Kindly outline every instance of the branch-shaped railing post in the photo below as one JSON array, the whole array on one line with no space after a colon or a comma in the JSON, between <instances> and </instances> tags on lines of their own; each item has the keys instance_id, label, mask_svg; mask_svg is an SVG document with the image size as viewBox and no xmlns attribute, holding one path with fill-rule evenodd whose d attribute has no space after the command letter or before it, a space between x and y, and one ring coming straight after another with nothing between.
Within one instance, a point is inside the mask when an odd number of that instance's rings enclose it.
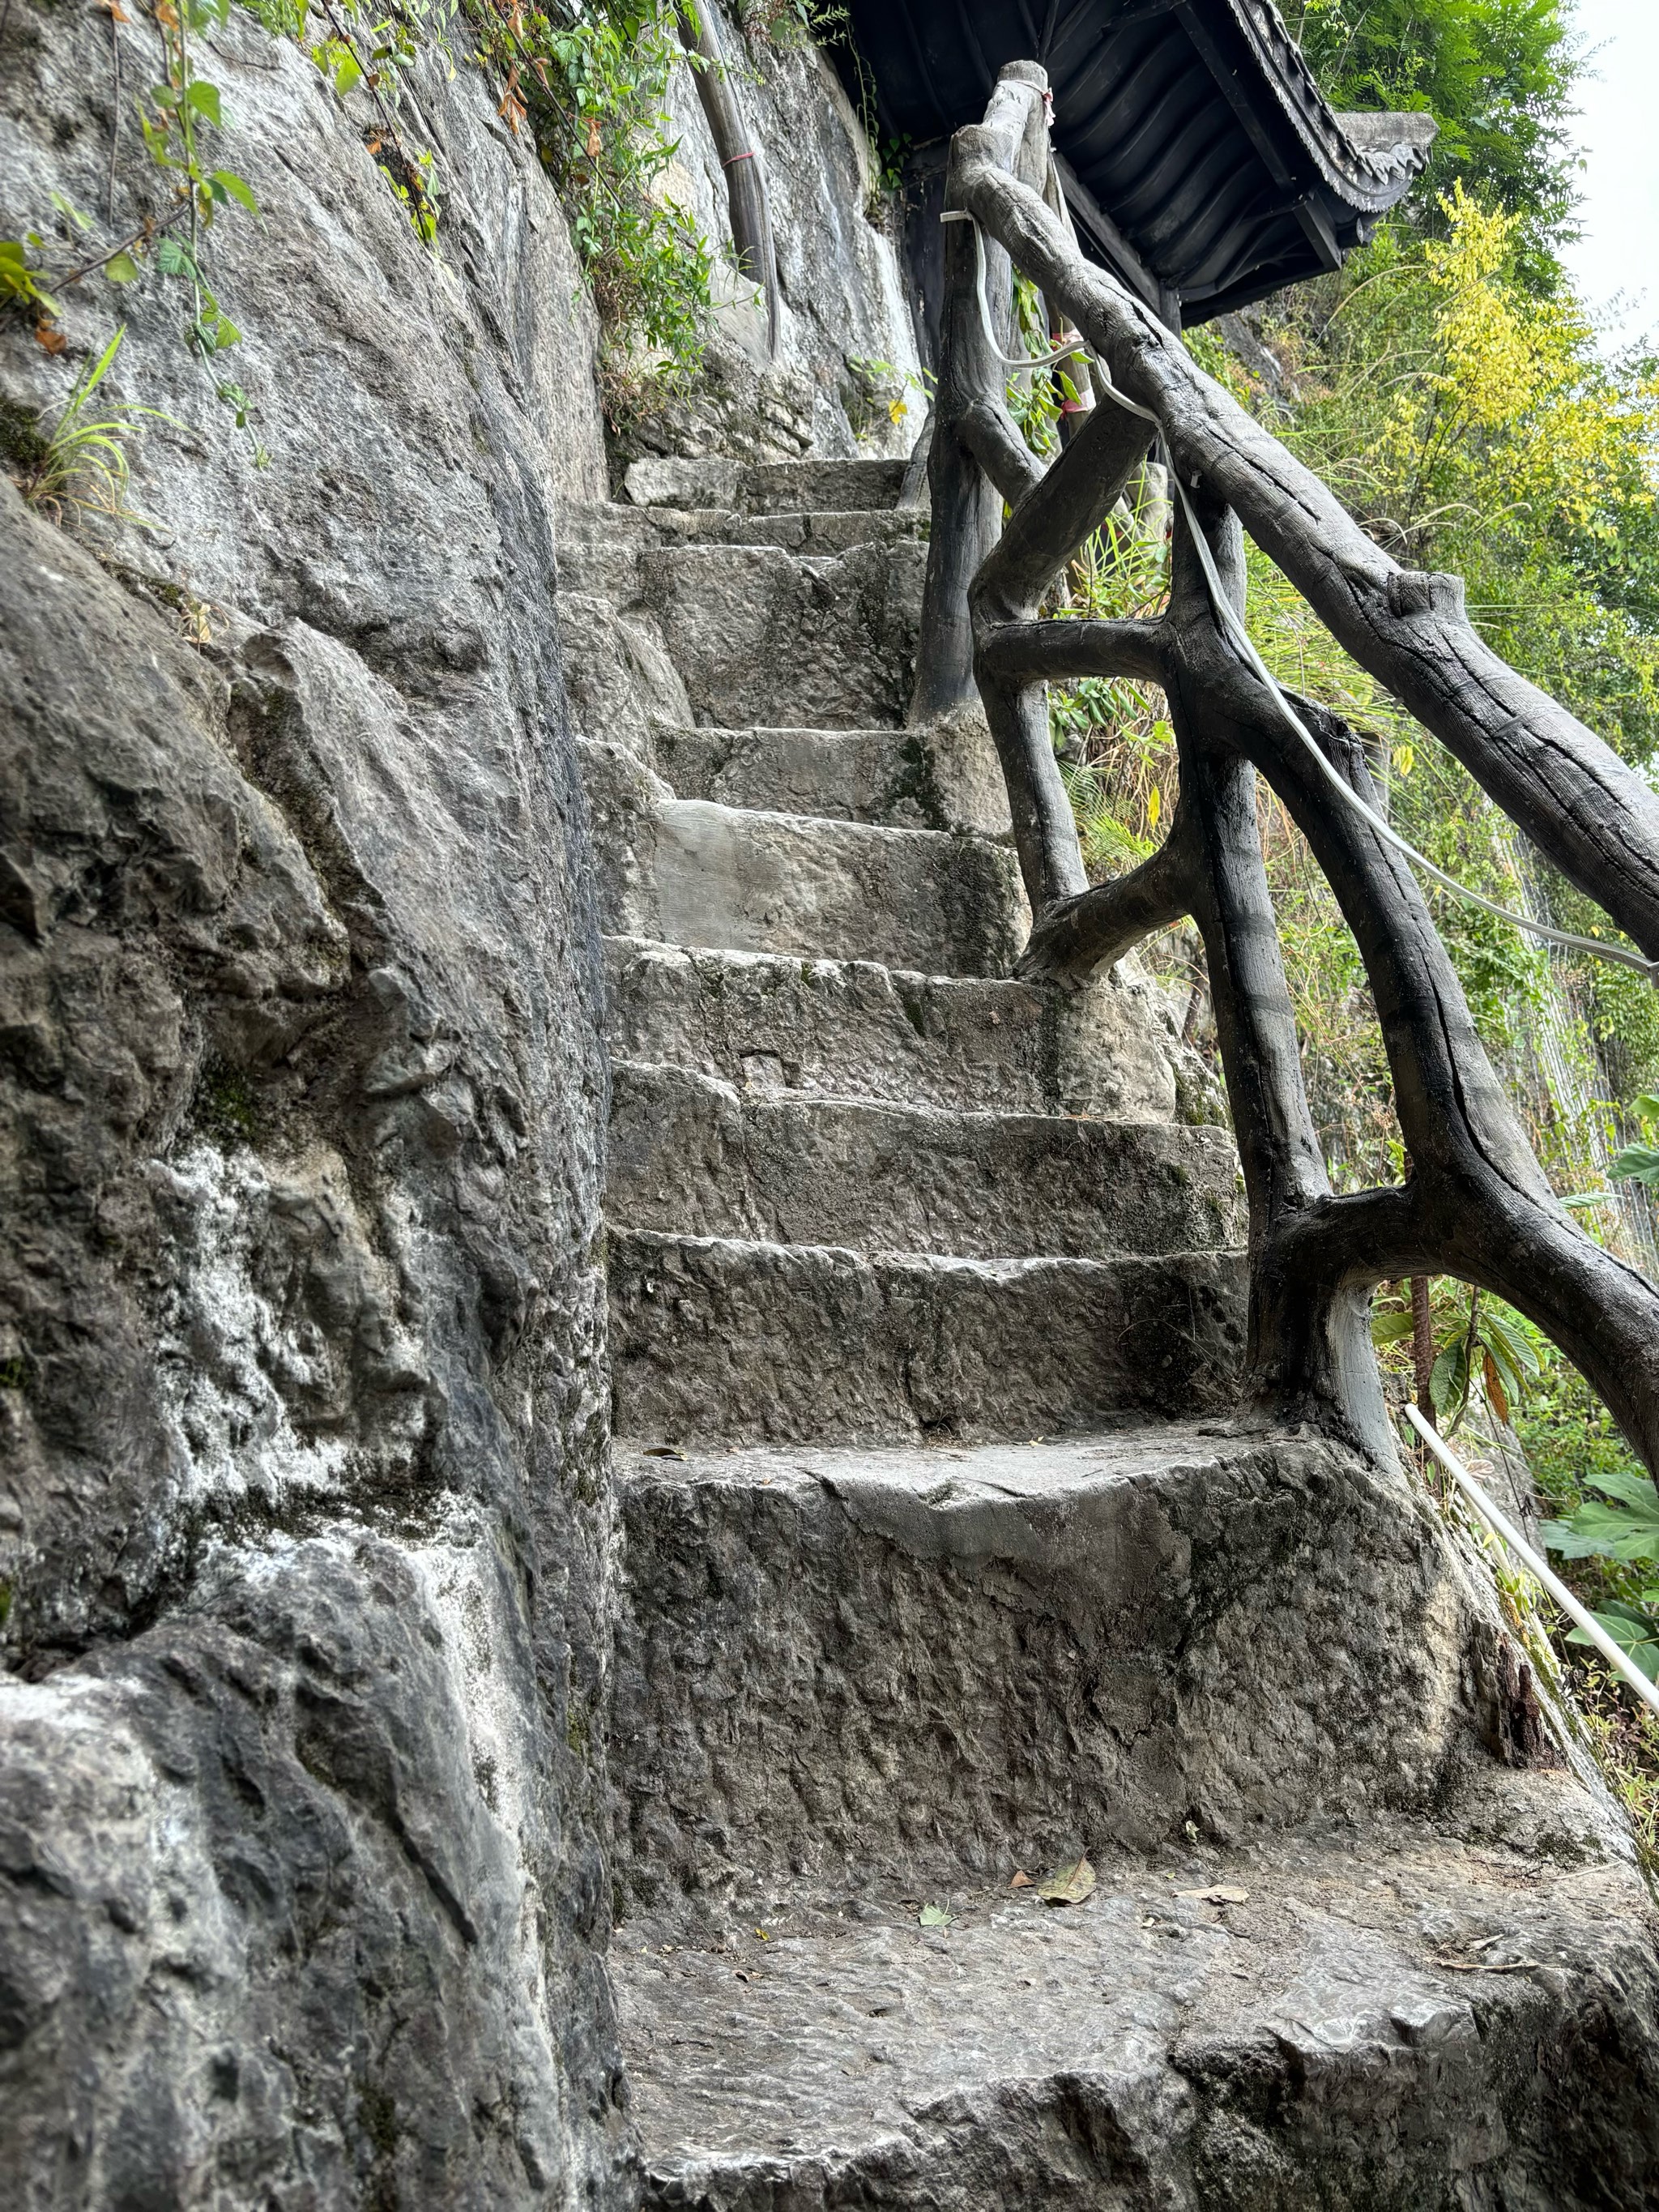
<instances>
[{"instance_id":1,"label":"branch-shaped railing post","mask_svg":"<svg viewBox=\"0 0 1659 2212\"><path fill-rule=\"evenodd\" d=\"M971 223L961 221L947 224L944 252L945 279L939 383L934 399L928 471L932 519L911 722L928 724L975 696L968 594L975 574L996 540L1003 501L1014 505L1037 478L1038 469L1003 401L1004 374L979 303L978 254L986 252L987 296L1006 297L1009 283L1008 257L994 244L981 245ZM1005 69L981 130L981 159L992 161L1011 177L1018 167L1040 181L1047 161L1046 72L1035 64L1015 63ZM953 143L945 199L946 213L959 210L957 143Z\"/></svg>"},{"instance_id":2,"label":"branch-shaped railing post","mask_svg":"<svg viewBox=\"0 0 1659 2212\"><path fill-rule=\"evenodd\" d=\"M1085 264L1053 205L1019 179L1015 106L1041 73L1016 64L994 96L986 125L953 140L949 192L1083 332L1111 373L1092 415L1045 475L1011 457L1000 377L967 224L952 241L941 393L951 392L950 455L935 477L933 579L961 596L927 603L953 623L947 660L960 674L962 608L971 616L972 664L1004 769L1035 926L1020 972L1072 982L1188 914L1203 933L1225 1076L1250 1206L1249 1395L1276 1416L1315 1419L1386 1457L1392 1448L1365 1321L1376 1283L1429 1272L1455 1275L1504 1297L1536 1322L1584 1371L1650 1469L1659 1474L1659 1290L1589 1238L1555 1200L1486 1054L1410 864L1390 842L1359 744L1334 716L1282 696L1237 636L1243 603L1243 521L1353 654L1441 738L1541 848L1653 956L1659 955L1659 800L1594 735L1496 657L1468 624L1457 580L1406 573L1364 537L1323 485L1197 369L1177 343L1105 274ZM1381 1022L1411 1171L1405 1183L1338 1197L1331 1192L1308 1106L1257 823L1256 774L1271 785L1308 841L1357 939ZM1047 727L1046 684L1091 674L1127 676L1163 686L1179 748L1182 791L1164 845L1114 882L1087 886ZM1060 568L1102 522L1148 443L1144 410L1158 420L1182 490L1167 611L1158 621L1040 620L1039 609ZM1013 508L1000 538L984 527L988 478ZM964 514L979 532L951 549L939 540Z\"/></svg>"},{"instance_id":3,"label":"branch-shaped railing post","mask_svg":"<svg viewBox=\"0 0 1659 2212\"><path fill-rule=\"evenodd\" d=\"M1180 341L1104 271L1085 262L1042 198L1000 170L966 130L952 143L963 149L951 171L961 202L1052 301L1062 307L1107 365L1115 386L1156 415L1176 475L1227 503L1352 655L1442 741L1546 856L1651 957L1659 958L1659 795L1562 706L1506 665L1468 622L1461 580L1404 570L1366 535L1324 483L1194 363Z\"/></svg>"}]
</instances>

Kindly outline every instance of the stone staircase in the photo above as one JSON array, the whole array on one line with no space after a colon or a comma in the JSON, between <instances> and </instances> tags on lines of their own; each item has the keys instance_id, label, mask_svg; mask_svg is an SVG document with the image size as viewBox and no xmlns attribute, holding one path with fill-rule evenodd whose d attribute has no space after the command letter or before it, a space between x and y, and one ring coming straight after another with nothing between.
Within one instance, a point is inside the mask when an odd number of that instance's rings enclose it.
<instances>
[{"instance_id":1,"label":"stone staircase","mask_svg":"<svg viewBox=\"0 0 1659 2212\"><path fill-rule=\"evenodd\" d=\"M1487 1589L1419 1499L1318 1437L1270 1433L1227 1416L1243 1329L1242 1208L1231 1141L1190 1114L1195 1091L1160 994L1132 969L1069 999L1005 980L1028 926L993 757L973 717L925 734L902 728L924 550L890 463L638 464L626 502L568 516L562 597L609 936L614 1091L607 1204L617 1461L627 1541L611 1732L618 1924L613 1960L649 2204L732 2212L1021 2208L1637 2207L1659 2189L1659 1980L1630 1842L1603 1799L1566 1765L1518 1766L1514 1662ZM1097 1882L1086 1903L1048 1907L1026 1883L1088 1852Z\"/></svg>"}]
</instances>

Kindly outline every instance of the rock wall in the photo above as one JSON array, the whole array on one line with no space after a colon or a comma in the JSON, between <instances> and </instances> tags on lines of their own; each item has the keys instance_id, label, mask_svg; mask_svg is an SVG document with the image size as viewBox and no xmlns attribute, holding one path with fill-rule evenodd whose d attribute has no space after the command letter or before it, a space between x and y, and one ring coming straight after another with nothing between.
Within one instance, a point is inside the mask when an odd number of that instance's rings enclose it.
<instances>
[{"instance_id":1,"label":"rock wall","mask_svg":"<svg viewBox=\"0 0 1659 2212\"><path fill-rule=\"evenodd\" d=\"M750 129L765 181L778 260L781 310L776 359L766 356L766 323L754 289L732 267L725 177L688 67L675 71L667 106L679 152L663 179L663 190L690 211L720 253L714 283L719 307L706 374L696 392L629 429L629 451L697 457L722 453L757 460L908 453L927 411L898 227L878 194L869 141L829 58L801 36L778 46L710 4L733 94Z\"/></svg>"},{"instance_id":2,"label":"rock wall","mask_svg":"<svg viewBox=\"0 0 1659 2212\"><path fill-rule=\"evenodd\" d=\"M607 1080L587 831L563 701L556 554L557 502L605 489L592 323L553 194L477 73L423 65L413 96L447 183L437 252L420 244L348 111L297 47L234 14L202 61L234 121L218 143L262 204L215 226L213 281L244 338L222 362L253 401L265 467L181 339L187 291L161 280L64 290L59 356L15 313L0 319L0 392L10 427L58 407L123 316L127 337L91 412L148 404L129 500L155 527L60 526L0 478L0 1553L7 1674L0 1682L0 2191L18 2208L514 2206L621 2202L629 2167L607 1984L602 1714L613 1551L598 1213ZM0 234L54 236L56 191L118 239L171 189L142 153L131 95L159 76L155 23L22 0L0 14Z\"/></svg>"}]
</instances>

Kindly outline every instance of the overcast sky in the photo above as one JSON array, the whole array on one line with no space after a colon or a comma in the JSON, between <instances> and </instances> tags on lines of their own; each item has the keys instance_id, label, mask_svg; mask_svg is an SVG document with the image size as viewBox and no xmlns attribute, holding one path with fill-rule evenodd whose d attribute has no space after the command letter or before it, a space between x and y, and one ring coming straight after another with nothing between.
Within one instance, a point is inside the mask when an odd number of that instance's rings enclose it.
<instances>
[{"instance_id":1,"label":"overcast sky","mask_svg":"<svg viewBox=\"0 0 1659 2212\"><path fill-rule=\"evenodd\" d=\"M1582 111L1577 127L1587 164L1582 180L1583 236L1568 258L1590 306L1605 307L1621 291L1626 295L1614 337L1634 338L1659 329L1659 0L1577 0L1576 18L1585 43L1596 51L1580 90Z\"/></svg>"}]
</instances>

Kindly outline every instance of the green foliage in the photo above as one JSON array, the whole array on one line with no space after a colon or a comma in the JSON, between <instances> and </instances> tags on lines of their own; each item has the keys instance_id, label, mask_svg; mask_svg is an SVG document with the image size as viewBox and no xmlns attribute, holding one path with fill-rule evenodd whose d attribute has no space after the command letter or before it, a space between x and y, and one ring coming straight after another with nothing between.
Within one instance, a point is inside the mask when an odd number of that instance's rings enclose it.
<instances>
[{"instance_id":1,"label":"green foliage","mask_svg":"<svg viewBox=\"0 0 1659 2212\"><path fill-rule=\"evenodd\" d=\"M9 305L47 316L55 316L58 311L55 299L40 285L41 270L29 261L30 250L40 251L41 241L37 234L32 233L24 240L0 240L0 305Z\"/></svg>"},{"instance_id":2,"label":"green foliage","mask_svg":"<svg viewBox=\"0 0 1659 2212\"><path fill-rule=\"evenodd\" d=\"M846 356L848 379L842 398L854 438L862 439L884 419L894 426L901 425L911 413L911 394L920 397L925 409L933 380L930 372L910 373L879 358Z\"/></svg>"},{"instance_id":3,"label":"green foliage","mask_svg":"<svg viewBox=\"0 0 1659 2212\"><path fill-rule=\"evenodd\" d=\"M1606 1467L1584 1477L1587 1487L1600 1495L1585 1498L1568 1516L1546 1523L1543 1533L1551 1549L1573 1559L1595 1556L1620 1560L1659 1563L1659 1493L1645 1474L1626 1467Z\"/></svg>"},{"instance_id":4,"label":"green foliage","mask_svg":"<svg viewBox=\"0 0 1659 2212\"><path fill-rule=\"evenodd\" d=\"M257 1097L245 1073L216 1060L204 1070L195 1100L195 1119L204 1133L222 1145L231 1147L252 1142L258 1133L259 1116Z\"/></svg>"},{"instance_id":5,"label":"green foliage","mask_svg":"<svg viewBox=\"0 0 1659 2212\"><path fill-rule=\"evenodd\" d=\"M1552 691L1634 761L1647 758L1659 736L1659 527L1653 495L1653 464L1659 432L1659 383L1649 364L1607 362L1571 293L1534 298L1521 283L1516 224L1457 193L1444 203L1448 235L1419 242L1396 230L1352 261L1341 277L1282 297L1263 334L1289 372L1289 441L1334 488L1373 536L1409 565L1448 568L1466 579L1471 615L1496 649Z\"/></svg>"},{"instance_id":6,"label":"green foliage","mask_svg":"<svg viewBox=\"0 0 1659 2212\"><path fill-rule=\"evenodd\" d=\"M689 214L665 194L661 180L677 150L663 107L670 73L680 55L673 0L594 0L549 9L464 0L464 20L477 59L502 85L500 112L514 131L527 128L561 196L607 342L607 398L613 413L627 404L643 380L682 380L702 359L711 304L712 255Z\"/></svg>"},{"instance_id":7,"label":"green foliage","mask_svg":"<svg viewBox=\"0 0 1659 2212\"><path fill-rule=\"evenodd\" d=\"M1594 1399L1583 1380L1565 1360L1551 1357L1516 1426L1540 1496L1555 1514L1541 1532L1571 1589L1622 1646L1629 1635L1653 1625L1659 1596L1654 1587L1653 1564L1659 1553L1659 1497L1645 1471L1638 1464L1606 1410Z\"/></svg>"},{"instance_id":8,"label":"green foliage","mask_svg":"<svg viewBox=\"0 0 1659 2212\"><path fill-rule=\"evenodd\" d=\"M1636 1143L1625 1146L1610 1163L1608 1172L1613 1179L1634 1181L1650 1189L1659 1190L1659 1149L1647 1143ZM1643 1092L1632 1102L1631 1112L1647 1135L1659 1124L1659 1096Z\"/></svg>"},{"instance_id":9,"label":"green foliage","mask_svg":"<svg viewBox=\"0 0 1659 2212\"><path fill-rule=\"evenodd\" d=\"M1434 1353L1429 1390L1437 1419L1444 1433L1454 1434L1478 1399L1501 1421L1507 1425L1516 1417L1544 1371L1545 1346L1526 1318L1498 1300L1448 1279L1436 1279L1431 1291L1431 1331ZM1371 1327L1372 1341L1380 1352L1413 1345L1414 1322L1409 1297L1403 1291L1383 1297L1374 1308Z\"/></svg>"},{"instance_id":10,"label":"green foliage","mask_svg":"<svg viewBox=\"0 0 1659 2212\"><path fill-rule=\"evenodd\" d=\"M1574 1684L1575 1702L1597 1760L1629 1818L1642 1863L1651 1881L1659 1871L1659 1717L1633 1698L1595 1659L1579 1670Z\"/></svg>"},{"instance_id":11,"label":"green foliage","mask_svg":"<svg viewBox=\"0 0 1659 2212\"><path fill-rule=\"evenodd\" d=\"M1585 1476L1587 1486L1600 1495L1585 1498L1567 1517L1546 1523L1541 1532L1549 1548L1568 1559L1594 1559L1650 1565L1659 1562L1659 1495L1644 1473L1629 1468L1609 1465ZM1649 1584L1631 1597L1608 1597L1593 1610L1593 1618L1651 1681L1659 1678L1659 1588ZM1574 1629L1566 1640L1576 1644L1590 1645L1590 1639L1583 1630Z\"/></svg>"},{"instance_id":12,"label":"green foliage","mask_svg":"<svg viewBox=\"0 0 1659 2212\"><path fill-rule=\"evenodd\" d=\"M1569 136L1577 64L1575 46L1562 0L1287 0L1283 13L1328 94L1338 109L1429 110L1439 124L1439 134L1415 208L1421 220L1433 227L1438 196L1457 183L1521 221L1529 276L1550 283L1554 274L1553 251L1564 234L1571 211L1573 159Z\"/></svg>"},{"instance_id":13,"label":"green foliage","mask_svg":"<svg viewBox=\"0 0 1659 2212\"><path fill-rule=\"evenodd\" d=\"M1659 1615L1647 1608L1659 1602L1659 1587L1643 1592L1644 1606L1635 1607L1614 1600L1592 1616L1606 1634L1620 1647L1650 1681L1659 1680ZM1566 1633L1567 1643L1594 1649L1592 1638L1582 1628L1575 1627Z\"/></svg>"},{"instance_id":14,"label":"green foliage","mask_svg":"<svg viewBox=\"0 0 1659 2212\"><path fill-rule=\"evenodd\" d=\"M35 459L21 469L18 481L24 498L61 521L67 513L82 516L95 514L148 527L153 526L125 504L130 477L126 446L137 429L137 417L173 420L155 408L134 404L102 417L88 416L88 404L117 357L125 337L125 325L118 329L96 361L83 366L50 432L37 435Z\"/></svg>"}]
</instances>

